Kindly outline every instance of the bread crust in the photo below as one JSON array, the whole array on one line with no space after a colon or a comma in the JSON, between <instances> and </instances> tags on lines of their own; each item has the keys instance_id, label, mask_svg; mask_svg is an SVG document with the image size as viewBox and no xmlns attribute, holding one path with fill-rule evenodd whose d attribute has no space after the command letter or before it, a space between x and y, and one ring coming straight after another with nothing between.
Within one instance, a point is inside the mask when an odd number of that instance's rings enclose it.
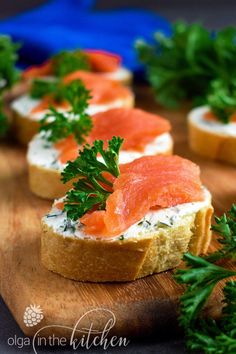
<instances>
[{"instance_id":1,"label":"bread crust","mask_svg":"<svg viewBox=\"0 0 236 354\"><path fill-rule=\"evenodd\" d=\"M236 137L228 135L223 135L218 134L213 131L207 131L203 129L189 118L188 120L189 136L189 143L192 150L200 155L216 160L223 161L234 164L236 164Z\"/></svg>"},{"instance_id":2,"label":"bread crust","mask_svg":"<svg viewBox=\"0 0 236 354\"><path fill-rule=\"evenodd\" d=\"M12 117L13 133L19 143L25 146L28 144L35 134L37 134L39 129L39 123L38 121L33 119L32 120L30 116L23 116L17 112L15 110L11 109L12 113L11 112ZM123 107L127 107L130 108L134 107L135 100L134 96L130 90L130 96L123 100Z\"/></svg>"},{"instance_id":3,"label":"bread crust","mask_svg":"<svg viewBox=\"0 0 236 354\"><path fill-rule=\"evenodd\" d=\"M64 196L69 189L72 188L72 182L70 182L63 184L61 180L61 172L62 171L50 168L46 168L42 166L29 163L28 166L29 185L31 192L40 197L51 200L59 198ZM172 155L173 146L170 146L168 150L167 150L162 154L166 155Z\"/></svg>"},{"instance_id":4,"label":"bread crust","mask_svg":"<svg viewBox=\"0 0 236 354\"><path fill-rule=\"evenodd\" d=\"M12 128L13 134L16 139L21 145L26 146L37 132L38 132L39 128L39 122L30 118L31 117L26 117L21 115L17 112L13 110L12 111Z\"/></svg>"},{"instance_id":5,"label":"bread crust","mask_svg":"<svg viewBox=\"0 0 236 354\"><path fill-rule=\"evenodd\" d=\"M17 82L13 87L5 92L4 91L3 97L4 101L9 103L13 101L13 100L29 91L30 87L30 83L31 82L22 80L22 81Z\"/></svg>"},{"instance_id":6,"label":"bread crust","mask_svg":"<svg viewBox=\"0 0 236 354\"><path fill-rule=\"evenodd\" d=\"M73 182L69 182L65 184L62 183L61 178L61 172L55 169L45 168L37 165L29 164L28 167L29 185L31 192L38 196L42 198L51 200L59 198L65 195L68 190L72 188Z\"/></svg>"},{"instance_id":7,"label":"bread crust","mask_svg":"<svg viewBox=\"0 0 236 354\"><path fill-rule=\"evenodd\" d=\"M118 282L131 281L155 273L161 272L175 267L180 263L183 253L189 250L196 255L206 252L211 239L210 221L213 210L210 200L208 205L204 206L200 211L182 217L180 221L171 227L159 228L155 233L146 235L134 235L134 237L122 240L92 239L81 239L71 236L64 236L56 233L43 220L42 225L43 230L41 238L41 257L43 265L48 269L61 275L67 278L79 281L102 282Z\"/></svg>"}]
</instances>

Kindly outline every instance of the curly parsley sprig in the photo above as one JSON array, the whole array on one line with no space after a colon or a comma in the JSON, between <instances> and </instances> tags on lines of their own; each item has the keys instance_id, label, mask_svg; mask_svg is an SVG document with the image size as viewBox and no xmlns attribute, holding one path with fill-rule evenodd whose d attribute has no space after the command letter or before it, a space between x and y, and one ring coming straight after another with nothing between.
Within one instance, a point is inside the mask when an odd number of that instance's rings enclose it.
<instances>
[{"instance_id":1,"label":"curly parsley sprig","mask_svg":"<svg viewBox=\"0 0 236 354\"><path fill-rule=\"evenodd\" d=\"M222 80L214 80L210 85L209 93L208 93L206 102L209 107L214 114L222 123L226 124L230 123L232 115L236 113L236 77L229 82Z\"/></svg>"},{"instance_id":2,"label":"curly parsley sprig","mask_svg":"<svg viewBox=\"0 0 236 354\"><path fill-rule=\"evenodd\" d=\"M17 52L20 47L20 43L13 43L10 37L5 35L0 35L0 136L2 139L6 135L9 128L9 123L7 118L3 110L3 98L2 98L4 91L12 87L15 82L19 79L19 72L15 66L18 56Z\"/></svg>"},{"instance_id":3,"label":"curly parsley sprig","mask_svg":"<svg viewBox=\"0 0 236 354\"><path fill-rule=\"evenodd\" d=\"M199 319L196 326L194 328L190 327L186 329L186 333L187 343L188 348L193 351L197 350L198 351L200 350L207 354L231 354L236 352L236 281L230 281L226 283L223 291L224 293L224 303L227 305L223 307L222 316L221 320L217 322L212 319Z\"/></svg>"},{"instance_id":4,"label":"curly parsley sprig","mask_svg":"<svg viewBox=\"0 0 236 354\"><path fill-rule=\"evenodd\" d=\"M184 328L188 328L190 324L194 322L199 314L199 312L204 306L216 285L220 280L236 275L236 270L235 272L213 264L207 261L200 257L194 256L190 253L186 253L183 258L189 268L177 270L175 278L178 283L188 285L187 290L181 298L181 310L180 323Z\"/></svg>"},{"instance_id":5,"label":"curly parsley sprig","mask_svg":"<svg viewBox=\"0 0 236 354\"><path fill-rule=\"evenodd\" d=\"M231 208L228 213L228 215L224 214L220 217L215 216L216 225L212 225L212 230L218 234L218 238L217 241L223 246L219 250L213 253L206 257L207 261L215 262L222 259L232 259L236 260L236 204L233 204Z\"/></svg>"},{"instance_id":6,"label":"curly parsley sprig","mask_svg":"<svg viewBox=\"0 0 236 354\"><path fill-rule=\"evenodd\" d=\"M52 57L53 69L53 74L58 77L63 77L68 74L75 71L80 70L89 70L90 68L89 62L86 53L80 50L75 50L73 51L62 51Z\"/></svg>"},{"instance_id":7,"label":"curly parsley sprig","mask_svg":"<svg viewBox=\"0 0 236 354\"><path fill-rule=\"evenodd\" d=\"M118 177L120 173L118 164L119 160L119 151L124 140L119 137L113 137L108 143L108 147L104 150L104 143L100 140L96 140L92 146L86 145L75 161L69 162L62 173L62 179L63 183L73 180L78 180L73 183L73 189L67 193L65 203L64 209L70 219L75 220L81 217L87 212L95 207L96 209L101 210L105 209L106 201L111 192L113 184L109 179L104 176L104 172L114 177ZM100 154L103 159L98 160L98 154Z\"/></svg>"},{"instance_id":8,"label":"curly parsley sprig","mask_svg":"<svg viewBox=\"0 0 236 354\"><path fill-rule=\"evenodd\" d=\"M235 107L235 90L233 82L236 80L236 68L235 64L236 50L235 42L236 38L236 28L232 27L226 28L216 33L211 33L201 25L196 23L189 25L181 21L179 21L173 24L171 37L165 35L159 32L155 34L154 43L150 44L142 40L136 41L136 49L140 60L145 66L147 78L153 88L157 102L169 108L177 108L183 101L191 99L197 105L208 103L221 121L227 122L228 118L228 109L230 113Z\"/></svg>"},{"instance_id":9,"label":"curly parsley sprig","mask_svg":"<svg viewBox=\"0 0 236 354\"><path fill-rule=\"evenodd\" d=\"M186 269L181 269L176 272L175 278L178 283L186 285L186 291L180 299L180 315L179 319L180 325L184 328L189 349L194 350L201 350L207 354L213 354L233 353L236 348L236 281L231 281L225 284L224 291L224 304L227 304L223 307L221 320L217 322L212 319L207 320L202 318L202 311L215 287L220 281L236 275L236 271L227 269L214 264L213 262L229 258L234 261L236 258L236 205L233 205L228 214L216 219L216 225L212 225L212 229L219 234L219 242L222 246L220 250L205 258L195 256L189 253L185 254L184 257L187 267Z\"/></svg>"},{"instance_id":10,"label":"curly parsley sprig","mask_svg":"<svg viewBox=\"0 0 236 354\"><path fill-rule=\"evenodd\" d=\"M6 89L12 87L12 86L19 78L19 70L15 67L18 56L17 52L21 46L19 43L13 43L10 37L5 35L0 35L0 92L1 92Z\"/></svg>"},{"instance_id":11,"label":"curly parsley sprig","mask_svg":"<svg viewBox=\"0 0 236 354\"><path fill-rule=\"evenodd\" d=\"M30 92L31 97L37 99L43 98L45 96L49 95L53 95L55 101L61 101L63 97L65 88L63 84L57 79L48 80L46 79L34 79L32 82Z\"/></svg>"},{"instance_id":12,"label":"curly parsley sprig","mask_svg":"<svg viewBox=\"0 0 236 354\"><path fill-rule=\"evenodd\" d=\"M92 128L92 118L85 112L88 106L88 102L91 97L89 92L80 80L75 80L69 85L63 88L63 99L70 103L71 109L66 112L57 111L54 107L50 107L50 112L41 119L40 124L40 131L43 131L47 133L46 136L48 141L55 142L59 140L67 137L72 134L75 138L79 145L85 142L85 136L88 135Z\"/></svg>"}]
</instances>

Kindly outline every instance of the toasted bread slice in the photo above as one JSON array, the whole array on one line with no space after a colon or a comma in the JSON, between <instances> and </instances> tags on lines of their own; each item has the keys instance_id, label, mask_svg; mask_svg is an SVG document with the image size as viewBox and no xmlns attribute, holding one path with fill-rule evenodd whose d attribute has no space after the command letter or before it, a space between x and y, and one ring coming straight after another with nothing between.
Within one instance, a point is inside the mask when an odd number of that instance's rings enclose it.
<instances>
[{"instance_id":1,"label":"toasted bread slice","mask_svg":"<svg viewBox=\"0 0 236 354\"><path fill-rule=\"evenodd\" d=\"M236 123L222 124L224 123L213 121L208 121L204 119L204 115L209 111L209 107L199 107L191 111L188 116L189 138L189 143L192 150L200 155L208 157L212 159L217 160L228 162L236 165Z\"/></svg>"},{"instance_id":2,"label":"toasted bread slice","mask_svg":"<svg viewBox=\"0 0 236 354\"><path fill-rule=\"evenodd\" d=\"M59 231L58 225L63 224L63 218L60 213L60 222L54 220L57 224L56 228L52 225L52 220L55 215L55 208L43 219L42 223L43 231L41 239L41 255L43 265L48 269L65 277L79 281L104 282L114 282L131 281L154 273L158 273L176 267L181 261L184 252L190 251L196 255L205 253L207 251L211 238L210 224L213 211L210 194L206 190L206 197L205 201L196 203L182 204L186 211L179 216L172 225L158 224L155 231L149 232L144 227L142 231L135 234L124 233L124 237L118 237L110 239L104 238L97 239L88 235L75 235L70 229L63 232L63 228ZM163 211L169 213L173 213L174 208L168 208ZM177 206L181 209L181 204Z\"/></svg>"}]
</instances>

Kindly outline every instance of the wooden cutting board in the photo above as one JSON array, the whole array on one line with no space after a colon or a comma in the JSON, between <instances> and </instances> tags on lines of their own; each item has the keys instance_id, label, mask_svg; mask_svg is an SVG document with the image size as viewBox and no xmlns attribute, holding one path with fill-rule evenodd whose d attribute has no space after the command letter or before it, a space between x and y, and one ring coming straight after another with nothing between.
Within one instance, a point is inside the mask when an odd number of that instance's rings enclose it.
<instances>
[{"instance_id":1,"label":"wooden cutting board","mask_svg":"<svg viewBox=\"0 0 236 354\"><path fill-rule=\"evenodd\" d=\"M119 284L101 284L81 283L65 279L46 270L40 263L40 219L50 208L51 203L36 197L30 193L27 183L27 169L25 157L25 150L14 144L1 145L0 156L0 222L0 291L2 296L19 325L25 334L33 335L44 326L50 326L39 333L43 336L58 334L71 337L71 329L84 314L83 324L93 322L94 328L102 330L108 317L112 316L107 310L113 311L116 321L113 331L116 335L129 337L134 336L147 335L153 332L157 332L168 327L168 332L175 327L176 323L178 298L183 289L174 282L171 271L156 275L150 276L134 282ZM150 91L145 87L138 87L136 90L138 106L153 112L158 113L170 119L173 126L173 134L175 141L175 153L191 159L201 166L203 182L213 194L213 203L217 214L227 211L232 203L236 201L236 168L232 166L215 162L201 158L189 151L187 142L186 119L187 108L172 112L159 108L153 100ZM33 327L27 327L23 321L23 313L31 303L41 307L44 317L40 324ZM216 314L220 307L221 293L218 289L212 297L208 309L212 313ZM217 245L213 242L211 247L212 251Z\"/></svg>"}]
</instances>

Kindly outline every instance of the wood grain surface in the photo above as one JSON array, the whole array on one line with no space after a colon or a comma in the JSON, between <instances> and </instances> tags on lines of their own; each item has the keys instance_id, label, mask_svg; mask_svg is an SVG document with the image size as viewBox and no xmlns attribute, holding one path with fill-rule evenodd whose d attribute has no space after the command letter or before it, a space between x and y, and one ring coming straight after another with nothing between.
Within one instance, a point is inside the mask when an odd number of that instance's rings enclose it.
<instances>
[{"instance_id":1,"label":"wood grain surface","mask_svg":"<svg viewBox=\"0 0 236 354\"><path fill-rule=\"evenodd\" d=\"M116 335L129 336L144 336L168 328L168 332L175 328L178 304L178 298L183 289L175 283L172 277L173 271L166 272L129 283L115 284L101 284L81 283L65 279L46 270L40 263L40 219L50 208L50 202L37 198L29 192L27 181L27 167L25 157L25 150L15 144L1 144L0 155L0 249L0 293L24 333L28 335L33 335L44 326L53 326L41 331L40 335L45 336L55 334L70 336L71 332L70 328L89 310L98 309L88 315L89 320L93 322L96 329L102 329L107 315L101 308L111 310L117 319L113 331ZM236 167L204 159L194 154L189 150L187 142L186 116L188 107L175 111L168 111L156 106L149 89L140 85L136 89L136 101L138 106L150 111L158 113L171 120L173 128L173 134L175 142L175 153L191 159L201 166L203 182L212 193L215 210L218 215L227 210L236 199ZM39 305L43 309L44 318L40 324L34 327L26 327L23 321L23 315L26 307L31 304ZM220 287L212 296L207 310L216 315L220 309L221 293ZM217 243L213 241L211 249L215 249ZM68 329L59 327L67 325Z\"/></svg>"}]
</instances>

